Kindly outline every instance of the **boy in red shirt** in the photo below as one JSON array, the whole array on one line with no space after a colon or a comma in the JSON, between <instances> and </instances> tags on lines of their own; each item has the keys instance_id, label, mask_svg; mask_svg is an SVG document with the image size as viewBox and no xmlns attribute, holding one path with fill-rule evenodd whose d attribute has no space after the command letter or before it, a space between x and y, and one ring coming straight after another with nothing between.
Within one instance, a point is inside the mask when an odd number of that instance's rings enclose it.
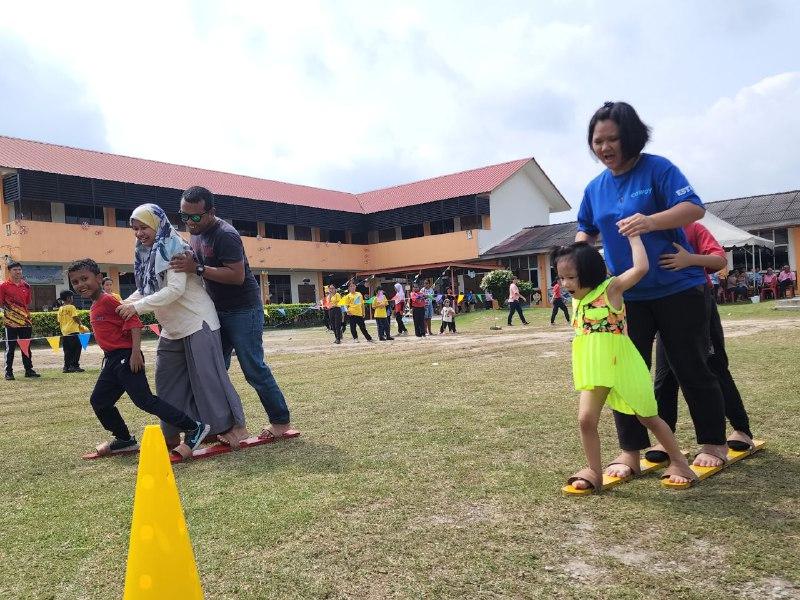
<instances>
[{"instance_id":1,"label":"boy in red shirt","mask_svg":"<svg viewBox=\"0 0 800 600\"><path fill-rule=\"evenodd\" d=\"M209 432L211 426L196 421L151 393L144 369L144 359L140 348L142 323L137 316L125 320L115 312L120 303L115 297L103 291L100 269L95 261L87 258L75 262L68 269L68 275L71 285L82 297L91 299L90 321L95 339L105 354L104 365L90 399L93 410L104 428L114 435L114 440L98 446L97 453L103 455L138 449L138 441L132 436L115 404L126 391L134 404L143 411L156 415L163 421L185 432L184 442L175 449L183 458L189 458Z\"/></svg>"},{"instance_id":2,"label":"boy in red shirt","mask_svg":"<svg viewBox=\"0 0 800 600\"><path fill-rule=\"evenodd\" d=\"M706 305L708 314L710 350L707 362L711 371L718 379L724 397L725 415L734 431L726 442L732 450L744 451L749 449L753 443L748 416L740 394L729 369L729 362L725 349L723 329L713 292L713 285L708 274L721 270L727 265L727 258L724 250L708 229L697 221L684 227L687 240L694 250L694 255L675 243L676 254L665 254L660 257L660 264L664 269L677 270L690 266L700 266L705 268L707 276L706 295ZM670 366L663 344L658 338L656 350L655 392L659 408L659 415L675 430L677 415L678 382ZM649 456L649 461L663 456L656 454Z\"/></svg>"},{"instance_id":3,"label":"boy in red shirt","mask_svg":"<svg viewBox=\"0 0 800 600\"><path fill-rule=\"evenodd\" d=\"M13 369L13 361L18 339L30 339L32 334L32 324L28 307L31 301L31 287L22 277L22 265L17 262L11 262L7 266L11 278L0 285L0 306L3 310L5 323L6 343L6 363L5 380L14 380ZM40 375L34 371L29 349L28 355L21 351L26 377L39 377Z\"/></svg>"},{"instance_id":4,"label":"boy in red shirt","mask_svg":"<svg viewBox=\"0 0 800 600\"><path fill-rule=\"evenodd\" d=\"M567 324L570 325L570 320L567 306L563 298L560 282L556 280L552 288L552 311L550 324L553 326L559 309L563 311Z\"/></svg>"}]
</instances>

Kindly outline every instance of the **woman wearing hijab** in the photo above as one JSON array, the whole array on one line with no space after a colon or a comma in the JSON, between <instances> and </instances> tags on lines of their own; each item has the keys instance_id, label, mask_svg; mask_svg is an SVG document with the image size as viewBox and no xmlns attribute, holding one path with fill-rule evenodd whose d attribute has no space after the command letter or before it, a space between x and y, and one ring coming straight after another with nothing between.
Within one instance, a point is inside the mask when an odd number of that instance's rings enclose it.
<instances>
[{"instance_id":1,"label":"woman wearing hijab","mask_svg":"<svg viewBox=\"0 0 800 600\"><path fill-rule=\"evenodd\" d=\"M135 280L137 289L116 311L125 318L153 311L161 327L155 370L156 389L159 396L168 403L211 426L210 434L216 434L221 442L237 447L240 441L248 437L241 401L228 376L223 357L218 316L211 300L197 275L176 272L168 268L171 257L191 250L172 225L163 210L155 204L143 204L132 212L130 223L137 239L135 253ZM170 448L173 442L179 442L179 432L162 421L161 425Z\"/></svg>"},{"instance_id":2,"label":"woman wearing hijab","mask_svg":"<svg viewBox=\"0 0 800 600\"><path fill-rule=\"evenodd\" d=\"M398 335L409 335L403 321L403 316L405 308L405 295L402 284L398 283L394 283L395 292L396 292L393 298L395 316L398 327Z\"/></svg>"}]
</instances>

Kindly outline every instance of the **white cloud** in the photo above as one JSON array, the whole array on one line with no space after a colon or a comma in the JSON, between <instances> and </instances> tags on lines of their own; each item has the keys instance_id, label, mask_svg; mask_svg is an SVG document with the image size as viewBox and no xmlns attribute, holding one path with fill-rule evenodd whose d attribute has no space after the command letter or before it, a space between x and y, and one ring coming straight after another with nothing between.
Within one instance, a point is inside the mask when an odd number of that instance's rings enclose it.
<instances>
[{"instance_id":1,"label":"white cloud","mask_svg":"<svg viewBox=\"0 0 800 600\"><path fill-rule=\"evenodd\" d=\"M787 56L797 56L797 36L783 35L791 22L784 4L763 11L747 31L717 18L725 3L699 9L693 2L654 2L643 16L638 3L623 3L612 11L602 2L532 3L523 0L489 4L475 1L380 3L358 1L286 3L196 3L184 0L164 3L49 3L42 20L43 3L21 3L0 25L0 34L58 68L83 87L87 102L101 111L108 147L115 152L305 184L358 191L534 155L569 201L576 205L586 182L600 170L586 149L584 128L592 111L606 99L629 99L656 131L653 147L675 161L709 198L787 187L799 169L786 141L798 138L796 74L775 82L767 76L786 71Z\"/></svg>"}]
</instances>

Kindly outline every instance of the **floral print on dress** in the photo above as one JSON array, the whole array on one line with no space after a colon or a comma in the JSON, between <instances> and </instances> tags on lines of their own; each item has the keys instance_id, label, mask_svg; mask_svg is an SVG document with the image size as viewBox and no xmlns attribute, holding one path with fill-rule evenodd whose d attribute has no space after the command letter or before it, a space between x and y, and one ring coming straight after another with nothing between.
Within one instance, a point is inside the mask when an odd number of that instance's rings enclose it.
<instances>
[{"instance_id":1,"label":"floral print on dress","mask_svg":"<svg viewBox=\"0 0 800 600\"><path fill-rule=\"evenodd\" d=\"M626 318L624 304L621 312L617 313L612 310L608 303L605 292L589 303L579 305L575 321L577 334L582 335L594 333L610 333L618 335L627 335Z\"/></svg>"}]
</instances>

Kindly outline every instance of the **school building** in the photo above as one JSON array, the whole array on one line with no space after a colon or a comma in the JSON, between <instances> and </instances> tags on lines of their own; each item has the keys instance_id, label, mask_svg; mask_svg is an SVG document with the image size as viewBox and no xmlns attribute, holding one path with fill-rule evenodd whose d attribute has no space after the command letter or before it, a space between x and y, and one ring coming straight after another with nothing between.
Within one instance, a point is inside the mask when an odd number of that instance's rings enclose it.
<instances>
[{"instance_id":1,"label":"school building","mask_svg":"<svg viewBox=\"0 0 800 600\"><path fill-rule=\"evenodd\" d=\"M729 199L705 203L706 209L723 220L749 232L774 242L774 249L763 247L750 247L734 248L728 252L729 268L763 271L770 267L777 270L788 264L793 271L797 272L800 255L800 189L778 193ZM545 289L551 287L557 275L551 264L550 252L554 246L566 245L574 241L578 224L574 222L526 227L483 253L482 257L486 260L499 263L522 279L529 280L538 288ZM542 293L543 303L547 303L547 295Z\"/></svg>"},{"instance_id":2,"label":"school building","mask_svg":"<svg viewBox=\"0 0 800 600\"><path fill-rule=\"evenodd\" d=\"M476 288L481 272L495 265L481 256L519 230L520 225L547 225L550 213L571 208L533 157L358 194L324 189L0 136L0 254L3 279L8 260L20 261L34 292L33 310L53 305L59 292L68 287L64 267L76 258L89 256L97 260L124 297L134 289L133 270L134 238L127 225L132 209L147 201L160 205L180 232L184 228L177 215L182 191L195 184L209 188L217 196L217 214L240 231L251 268L259 280L265 300L276 303L317 301L325 283L341 283L357 274L370 276L371 286L420 275L444 276L462 290Z\"/></svg>"}]
</instances>

